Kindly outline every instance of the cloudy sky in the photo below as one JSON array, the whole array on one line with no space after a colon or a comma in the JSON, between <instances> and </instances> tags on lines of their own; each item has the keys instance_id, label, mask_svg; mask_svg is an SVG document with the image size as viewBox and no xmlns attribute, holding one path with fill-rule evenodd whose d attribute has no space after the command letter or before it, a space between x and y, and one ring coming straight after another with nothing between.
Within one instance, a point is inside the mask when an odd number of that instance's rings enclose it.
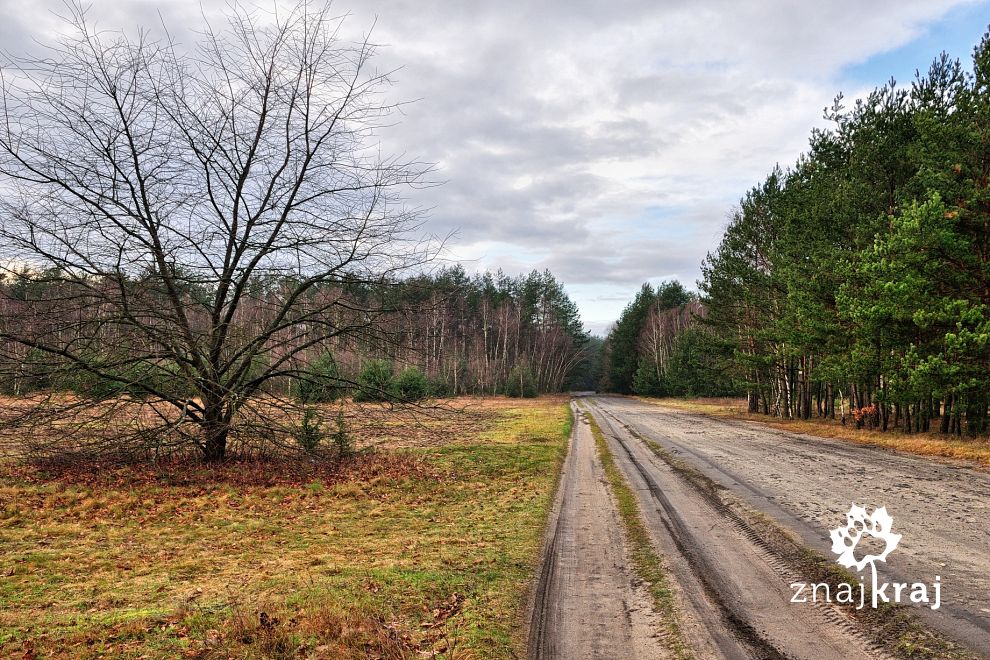
<instances>
[{"instance_id":1,"label":"cloudy sky","mask_svg":"<svg viewBox=\"0 0 990 660\"><path fill-rule=\"evenodd\" d=\"M383 44L381 67L401 66L392 91L396 99L414 99L401 124L384 136L384 147L436 162L444 185L426 192L420 202L432 208L429 227L439 235L456 232L450 255L472 270L501 268L511 273L549 267L563 280L591 330L602 333L642 282L677 278L693 289L704 254L715 246L734 203L776 163L790 164L804 148L812 126L823 125L822 110L840 90L851 99L892 77L906 82L943 49L965 61L990 22L990 0L761 1L563 0L480 2L417 0L338 0L336 5L356 34L375 23L374 40ZM198 25L201 13L222 11L224 0L95 0L92 11L102 27L123 28L158 23L158 13L175 32ZM0 47L17 52L57 28L50 10L58 1L0 0Z\"/></svg>"}]
</instances>

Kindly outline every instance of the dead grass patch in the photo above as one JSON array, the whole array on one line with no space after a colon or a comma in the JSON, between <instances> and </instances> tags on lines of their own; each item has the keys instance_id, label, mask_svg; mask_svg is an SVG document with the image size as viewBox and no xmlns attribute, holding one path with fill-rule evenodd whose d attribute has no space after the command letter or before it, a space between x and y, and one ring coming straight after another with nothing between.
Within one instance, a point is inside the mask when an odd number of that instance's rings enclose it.
<instances>
[{"instance_id":1,"label":"dead grass patch","mask_svg":"<svg viewBox=\"0 0 990 660\"><path fill-rule=\"evenodd\" d=\"M519 614L535 561L557 471L564 453L569 414L565 397L531 401L457 401L482 413L433 439L417 425L414 433L397 422L388 432L399 439L344 465L320 467L240 461L215 467L181 463L156 469L128 466L53 474L7 464L0 473L0 656L160 658L191 657L335 657L513 657L522 654ZM419 446L404 446L415 433Z\"/></svg>"},{"instance_id":2,"label":"dead grass patch","mask_svg":"<svg viewBox=\"0 0 990 660\"><path fill-rule=\"evenodd\" d=\"M367 451L342 460L309 458L304 456L283 457L264 460L255 458L233 459L222 463L208 464L193 456L169 459L152 464L116 461L109 459L63 462L0 463L0 478L31 484L54 484L82 486L92 488L133 488L155 486L195 487L210 488L218 486L239 487L302 486L316 481L329 485L351 481L366 481L378 478L403 479L442 479L443 475L429 464L425 457L414 453Z\"/></svg>"}]
</instances>

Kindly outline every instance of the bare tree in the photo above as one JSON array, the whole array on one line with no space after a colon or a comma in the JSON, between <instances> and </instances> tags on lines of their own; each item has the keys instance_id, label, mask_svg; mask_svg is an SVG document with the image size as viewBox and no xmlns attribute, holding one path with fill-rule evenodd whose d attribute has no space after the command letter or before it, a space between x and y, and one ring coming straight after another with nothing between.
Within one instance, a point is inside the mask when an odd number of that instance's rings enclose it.
<instances>
[{"instance_id":1,"label":"bare tree","mask_svg":"<svg viewBox=\"0 0 990 660\"><path fill-rule=\"evenodd\" d=\"M705 317L706 310L697 300L671 308L661 310L656 304L650 308L639 338L638 346L640 353L647 361L654 374L657 382L661 382L666 376L670 368L671 357L678 339L689 329L697 324L697 319Z\"/></svg>"},{"instance_id":2,"label":"bare tree","mask_svg":"<svg viewBox=\"0 0 990 660\"><path fill-rule=\"evenodd\" d=\"M262 394L271 380L300 375L299 355L333 339L375 328L376 312L345 293L366 284L386 282L431 259L431 244L419 241L419 213L403 204L403 192L422 182L429 168L420 163L380 154L375 131L392 121L397 107L383 99L390 78L369 65L375 47L367 40L351 43L340 36L341 21L325 6L302 2L287 14L261 15L234 5L222 30L205 25L196 48L180 48L173 39L94 30L80 4L67 7L69 33L38 58L10 57L3 67L4 107L0 138L2 286L0 333L7 364L42 363L61 373L115 385L128 396L98 402L99 397L34 399L7 412L8 423L51 422L51 429L73 429L73 442L97 445L95 415L109 418L140 401L142 413L99 443L118 443L125 436L169 447L194 444L208 461L224 459L232 432L271 429L280 420L281 404Z\"/></svg>"}]
</instances>

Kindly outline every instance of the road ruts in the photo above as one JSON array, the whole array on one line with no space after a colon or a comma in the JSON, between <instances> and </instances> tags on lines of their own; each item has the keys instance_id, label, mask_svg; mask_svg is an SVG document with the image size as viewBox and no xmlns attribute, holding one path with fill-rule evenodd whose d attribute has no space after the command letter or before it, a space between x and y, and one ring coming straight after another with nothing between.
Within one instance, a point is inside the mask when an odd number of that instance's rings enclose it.
<instances>
[{"instance_id":1,"label":"road ruts","mask_svg":"<svg viewBox=\"0 0 990 660\"><path fill-rule=\"evenodd\" d=\"M600 399L593 400L592 410L610 444L618 464L629 482L637 489L644 518L658 548L664 553L678 586L690 596L703 592L705 599L696 598L686 607L709 628L717 646L717 654L705 654L700 657L744 657L765 659L798 658L837 660L887 657L832 608L789 602L793 593L789 586L798 577L760 540L733 511L680 476L603 408Z\"/></svg>"},{"instance_id":2,"label":"road ruts","mask_svg":"<svg viewBox=\"0 0 990 660\"><path fill-rule=\"evenodd\" d=\"M940 631L982 657L990 657L990 524L986 515L990 506L990 474L959 463L893 452L877 448L770 429L759 424L712 418L623 397L594 397L600 414L613 420L613 425L651 440L743 501L746 505L767 515L795 533L808 546L831 557L828 530L842 524L852 501L872 507L885 505L894 520L894 531L904 536L882 569L886 580L930 583L937 574L942 580L941 608L911 607L923 623Z\"/></svg>"},{"instance_id":3,"label":"road ruts","mask_svg":"<svg viewBox=\"0 0 990 660\"><path fill-rule=\"evenodd\" d=\"M621 521L610 493L588 424L580 418L576 421L550 522L534 597L529 639L529 657L537 659L628 658L669 658L660 638L649 595L632 570L622 532Z\"/></svg>"}]
</instances>

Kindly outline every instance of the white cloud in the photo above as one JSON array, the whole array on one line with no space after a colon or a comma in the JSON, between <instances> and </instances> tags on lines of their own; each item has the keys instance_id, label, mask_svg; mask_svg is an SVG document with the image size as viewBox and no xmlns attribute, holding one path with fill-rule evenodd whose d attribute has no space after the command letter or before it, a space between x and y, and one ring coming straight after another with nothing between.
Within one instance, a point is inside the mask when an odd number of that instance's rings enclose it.
<instances>
[{"instance_id":1,"label":"white cloud","mask_svg":"<svg viewBox=\"0 0 990 660\"><path fill-rule=\"evenodd\" d=\"M558 0L487 3L417 0L339 0L338 9L352 13L346 28L356 36L377 20L374 39L386 45L379 58L381 68L401 66L393 92L397 99L421 99L407 108L403 122L383 136L384 147L438 162L443 186L421 191L419 201L434 209L429 227L440 236L459 228L453 253L482 266L514 270L550 266L567 282L589 320L616 314L641 281L675 275L692 287L703 255L714 246L732 204L776 163L790 164L805 146L810 130L839 88L842 68L907 43L962 0L843 0L838 2L701 0L695 2ZM200 0L98 2L92 11L106 28L156 23L159 10L171 29L191 28L199 20ZM8 50L28 48L28 36L52 34L56 24L43 6L0 0L0 39ZM204 11L214 16L227 4L221 0L203 0Z\"/></svg>"}]
</instances>

